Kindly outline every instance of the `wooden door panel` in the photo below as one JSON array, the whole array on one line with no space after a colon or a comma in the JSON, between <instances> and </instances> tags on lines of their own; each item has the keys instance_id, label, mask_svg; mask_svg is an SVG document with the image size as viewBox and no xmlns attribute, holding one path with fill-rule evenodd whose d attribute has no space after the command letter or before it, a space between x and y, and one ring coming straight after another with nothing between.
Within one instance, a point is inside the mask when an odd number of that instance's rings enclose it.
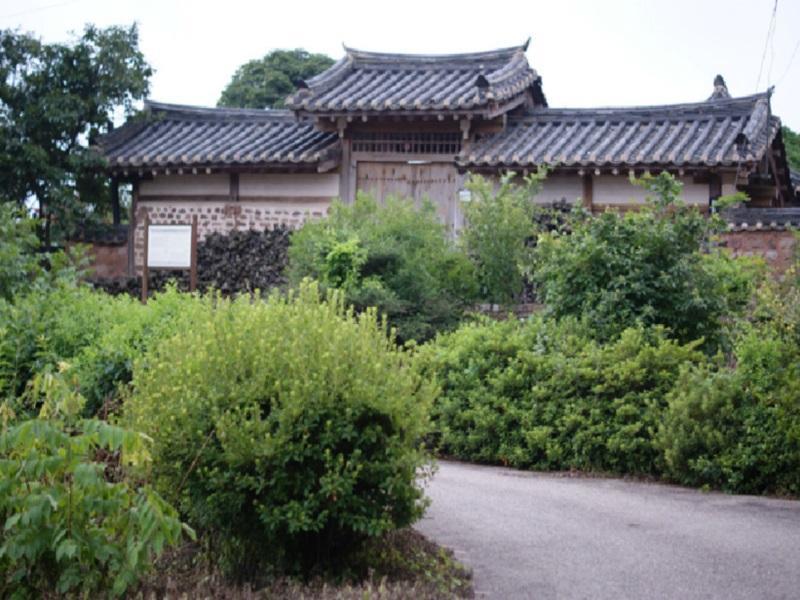
<instances>
[{"instance_id":1,"label":"wooden door panel","mask_svg":"<svg viewBox=\"0 0 800 600\"><path fill-rule=\"evenodd\" d=\"M463 176L459 175L454 165L450 163L437 163L413 164L394 162L376 162L358 161L357 166L357 189L372 193L380 203L390 196L413 199L419 206L426 197L434 203L441 222L447 225L449 231L453 232L456 227L460 227L462 220L457 198L459 189L463 182Z\"/></svg>"}]
</instances>

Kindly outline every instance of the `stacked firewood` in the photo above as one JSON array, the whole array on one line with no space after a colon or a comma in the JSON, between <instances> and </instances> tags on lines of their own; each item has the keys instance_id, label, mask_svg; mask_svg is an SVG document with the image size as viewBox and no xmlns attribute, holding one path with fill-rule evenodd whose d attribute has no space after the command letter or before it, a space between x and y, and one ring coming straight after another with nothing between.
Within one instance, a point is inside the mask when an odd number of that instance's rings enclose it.
<instances>
[{"instance_id":1,"label":"stacked firewood","mask_svg":"<svg viewBox=\"0 0 800 600\"><path fill-rule=\"evenodd\" d=\"M259 290L265 291L286 284L285 274L288 258L288 250L291 231L283 227L265 231L234 231L226 234L216 233L211 234L198 244L198 281L197 286L200 291L215 289L226 295ZM163 290L168 281L175 281L179 289L187 290L189 286L189 270L184 270L150 272L149 289L154 291ZM141 278L120 279L92 282L97 286L113 294L128 293L137 296L141 294Z\"/></svg>"}]
</instances>

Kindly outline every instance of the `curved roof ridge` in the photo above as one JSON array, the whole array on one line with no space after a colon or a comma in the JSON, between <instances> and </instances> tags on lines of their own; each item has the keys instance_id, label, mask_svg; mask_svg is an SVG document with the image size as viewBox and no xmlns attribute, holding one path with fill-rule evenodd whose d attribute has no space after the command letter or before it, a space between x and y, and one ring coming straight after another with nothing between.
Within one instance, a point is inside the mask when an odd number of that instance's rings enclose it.
<instances>
[{"instance_id":1,"label":"curved roof ridge","mask_svg":"<svg viewBox=\"0 0 800 600\"><path fill-rule=\"evenodd\" d=\"M220 107L212 107L159 102L148 99L145 102L144 109L152 113L164 113L169 116L199 118L197 117L216 118L249 118L267 120L294 119L293 111L282 109L263 109Z\"/></svg>"},{"instance_id":2,"label":"curved roof ridge","mask_svg":"<svg viewBox=\"0 0 800 600\"><path fill-rule=\"evenodd\" d=\"M527 118L537 118L551 116L568 116L572 115L579 116L583 115L621 112L646 114L653 111L679 110L704 112L709 113L720 112L727 108L752 108L759 100L769 100L769 92L763 92L746 96L717 100L712 103L705 101L672 104L650 105L583 107L536 107L521 115L512 118L516 120L523 120Z\"/></svg>"},{"instance_id":3,"label":"curved roof ridge","mask_svg":"<svg viewBox=\"0 0 800 600\"><path fill-rule=\"evenodd\" d=\"M344 46L346 54L355 61L364 60L376 60L380 61L395 60L422 62L472 61L509 59L519 51L526 52L530 41L530 37L524 44L479 52L430 54L396 53L377 52L367 51Z\"/></svg>"}]
</instances>

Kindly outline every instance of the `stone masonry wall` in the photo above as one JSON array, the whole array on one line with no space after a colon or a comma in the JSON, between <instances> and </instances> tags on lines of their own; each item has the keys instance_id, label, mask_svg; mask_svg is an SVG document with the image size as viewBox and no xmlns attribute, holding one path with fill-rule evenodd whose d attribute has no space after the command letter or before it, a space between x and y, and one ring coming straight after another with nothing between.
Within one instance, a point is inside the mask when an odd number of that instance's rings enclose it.
<instances>
[{"instance_id":1,"label":"stone masonry wall","mask_svg":"<svg viewBox=\"0 0 800 600\"><path fill-rule=\"evenodd\" d=\"M136 209L134 239L134 263L137 276L141 274L144 261L144 223L146 214L152 224L191 224L194 214L198 219L198 241L202 241L207 235L214 232L225 233L237 230L242 231L251 229L259 231L284 226L293 229L299 228L308 220L326 216L330 201L316 198L308 200L293 198L285 200L242 200L237 202L183 199L158 200L150 199L138 201Z\"/></svg>"},{"instance_id":2,"label":"stone masonry wall","mask_svg":"<svg viewBox=\"0 0 800 600\"><path fill-rule=\"evenodd\" d=\"M762 256L776 274L782 274L792 263L797 242L793 232L784 230L783 231L768 229L755 230L728 232L722 236L726 246L737 256Z\"/></svg>"}]
</instances>

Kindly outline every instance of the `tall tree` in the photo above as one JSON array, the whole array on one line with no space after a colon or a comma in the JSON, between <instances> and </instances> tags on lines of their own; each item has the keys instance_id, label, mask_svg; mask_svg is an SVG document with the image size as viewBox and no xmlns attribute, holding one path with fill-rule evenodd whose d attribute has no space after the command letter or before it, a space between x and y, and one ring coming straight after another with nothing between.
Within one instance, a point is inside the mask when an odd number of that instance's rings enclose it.
<instances>
[{"instance_id":1,"label":"tall tree","mask_svg":"<svg viewBox=\"0 0 800 600\"><path fill-rule=\"evenodd\" d=\"M249 61L237 69L230 82L222 92L218 105L223 107L258 108L283 108L285 98L295 90L300 81L313 77L331 66L335 61L324 54L314 54L302 49L293 50L274 50L262 58Z\"/></svg>"},{"instance_id":2,"label":"tall tree","mask_svg":"<svg viewBox=\"0 0 800 600\"><path fill-rule=\"evenodd\" d=\"M800 172L800 134L792 130L787 126L782 126L782 132L788 161L791 168Z\"/></svg>"},{"instance_id":3,"label":"tall tree","mask_svg":"<svg viewBox=\"0 0 800 600\"><path fill-rule=\"evenodd\" d=\"M101 169L102 159L89 148L97 137L112 128L114 112L122 107L127 115L133 112L134 102L147 96L152 71L138 47L137 26L100 28L87 24L82 36L67 43L46 44L32 35L10 30L0 31L0 200L23 204L35 197L43 226L44 242L49 244L52 232L53 238L62 236L75 221L105 214L110 210L111 196L108 182Z\"/></svg>"}]
</instances>

